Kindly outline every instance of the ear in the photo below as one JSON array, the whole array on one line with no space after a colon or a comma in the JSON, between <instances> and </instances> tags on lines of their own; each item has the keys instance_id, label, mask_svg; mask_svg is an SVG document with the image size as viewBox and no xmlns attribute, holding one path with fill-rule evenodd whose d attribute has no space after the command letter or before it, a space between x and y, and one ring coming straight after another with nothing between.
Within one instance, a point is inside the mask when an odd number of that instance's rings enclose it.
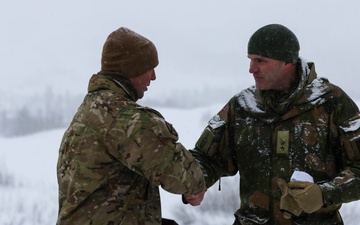
<instances>
[{"instance_id":1,"label":"ear","mask_svg":"<svg viewBox=\"0 0 360 225\"><path fill-rule=\"evenodd\" d=\"M296 64L293 64L289 62L285 62L284 70L287 72L291 72L295 70L296 72Z\"/></svg>"}]
</instances>

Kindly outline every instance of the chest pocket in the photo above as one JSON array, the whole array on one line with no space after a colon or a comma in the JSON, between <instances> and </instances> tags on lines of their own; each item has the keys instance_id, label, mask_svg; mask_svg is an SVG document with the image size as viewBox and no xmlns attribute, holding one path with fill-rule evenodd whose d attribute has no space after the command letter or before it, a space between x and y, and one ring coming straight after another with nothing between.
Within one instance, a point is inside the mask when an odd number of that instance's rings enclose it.
<instances>
[{"instance_id":1,"label":"chest pocket","mask_svg":"<svg viewBox=\"0 0 360 225\"><path fill-rule=\"evenodd\" d=\"M261 121L255 119L249 118L242 119L238 118L235 122L234 131L234 136L236 152L240 165L243 164L249 165L249 159L255 159L260 162L267 164L271 153L271 125L265 123Z\"/></svg>"},{"instance_id":2,"label":"chest pocket","mask_svg":"<svg viewBox=\"0 0 360 225\"><path fill-rule=\"evenodd\" d=\"M270 140L271 132L270 125L264 123L260 121L255 119L249 118L241 119L239 118L235 120L234 132L234 136L235 144L238 147L244 149L242 148L249 147L259 149L263 148L267 146Z\"/></svg>"}]
</instances>

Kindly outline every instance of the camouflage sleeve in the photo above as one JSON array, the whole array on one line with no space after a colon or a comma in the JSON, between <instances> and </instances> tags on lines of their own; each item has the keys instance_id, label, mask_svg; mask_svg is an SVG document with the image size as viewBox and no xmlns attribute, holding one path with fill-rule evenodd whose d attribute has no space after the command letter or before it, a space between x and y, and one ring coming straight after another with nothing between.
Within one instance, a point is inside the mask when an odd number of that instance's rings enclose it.
<instances>
[{"instance_id":1,"label":"camouflage sleeve","mask_svg":"<svg viewBox=\"0 0 360 225\"><path fill-rule=\"evenodd\" d=\"M191 150L191 152L200 163L203 170L206 182L206 186L209 187L213 185L220 177L225 176L231 176L237 173L236 163L234 160L235 157L232 157L231 148L231 139L230 137L232 132L230 122L231 106L231 102L224 106L222 110L217 114L209 121L207 126L202 133L200 137L196 143L194 150Z\"/></svg>"},{"instance_id":2,"label":"camouflage sleeve","mask_svg":"<svg viewBox=\"0 0 360 225\"><path fill-rule=\"evenodd\" d=\"M338 164L340 172L335 178L328 182L320 184L323 194L325 203L330 205L335 204L345 203L360 199L360 194L359 190L360 182L360 114L357 106L345 93L337 102L333 117L335 126L331 129L336 130L339 136L338 140L340 141L339 154L339 160Z\"/></svg>"},{"instance_id":3,"label":"camouflage sleeve","mask_svg":"<svg viewBox=\"0 0 360 225\"><path fill-rule=\"evenodd\" d=\"M156 111L149 108L137 107L137 109L130 112L126 115L119 116L114 127L122 127L122 129L117 129L113 136L124 136L124 139L117 143L116 150L113 154L125 165L132 170L148 179L154 185L161 185L164 190L177 194L192 193L197 193L203 190L205 183L201 169L198 163L190 153L182 144L178 142L178 134L170 123L166 122L164 118ZM125 134L120 134L117 132L125 132Z\"/></svg>"}]
</instances>

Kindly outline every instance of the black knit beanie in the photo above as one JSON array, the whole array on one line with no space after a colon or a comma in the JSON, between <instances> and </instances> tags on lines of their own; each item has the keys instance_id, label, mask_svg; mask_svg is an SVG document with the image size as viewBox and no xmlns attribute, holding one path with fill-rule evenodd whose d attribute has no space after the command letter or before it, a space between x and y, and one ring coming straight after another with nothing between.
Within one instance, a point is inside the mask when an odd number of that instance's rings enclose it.
<instances>
[{"instance_id":1,"label":"black knit beanie","mask_svg":"<svg viewBox=\"0 0 360 225\"><path fill-rule=\"evenodd\" d=\"M109 35L103 47L101 62L101 71L114 73L124 77L134 77L142 74L150 70L155 68L158 64L158 56L157 51L155 45L151 41L139 34L125 27L121 27Z\"/></svg>"},{"instance_id":2,"label":"black knit beanie","mask_svg":"<svg viewBox=\"0 0 360 225\"><path fill-rule=\"evenodd\" d=\"M296 64L299 54L300 46L297 38L293 32L286 27L282 25L278 24L269 24L257 30L251 37L248 44L248 54L254 54L273 59L291 63Z\"/></svg>"}]
</instances>

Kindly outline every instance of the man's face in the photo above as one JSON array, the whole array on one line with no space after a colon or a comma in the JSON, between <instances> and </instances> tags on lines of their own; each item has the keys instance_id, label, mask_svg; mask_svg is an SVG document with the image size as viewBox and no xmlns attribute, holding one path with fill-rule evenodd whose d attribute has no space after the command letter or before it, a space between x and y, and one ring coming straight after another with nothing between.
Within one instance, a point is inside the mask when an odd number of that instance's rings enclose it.
<instances>
[{"instance_id":1,"label":"man's face","mask_svg":"<svg viewBox=\"0 0 360 225\"><path fill-rule=\"evenodd\" d=\"M151 81L156 79L156 77L155 70L153 69L145 73L135 77L129 78L132 83L134 86L137 93L139 99L140 99L144 96L144 92L147 91L147 87L149 86Z\"/></svg>"},{"instance_id":2,"label":"man's face","mask_svg":"<svg viewBox=\"0 0 360 225\"><path fill-rule=\"evenodd\" d=\"M293 74L289 74L289 69L290 63L285 62L268 58L253 54L249 54L248 57L250 60L250 65L249 72L252 73L255 80L256 89L264 91L265 90L285 91L289 89L294 79Z\"/></svg>"}]
</instances>

